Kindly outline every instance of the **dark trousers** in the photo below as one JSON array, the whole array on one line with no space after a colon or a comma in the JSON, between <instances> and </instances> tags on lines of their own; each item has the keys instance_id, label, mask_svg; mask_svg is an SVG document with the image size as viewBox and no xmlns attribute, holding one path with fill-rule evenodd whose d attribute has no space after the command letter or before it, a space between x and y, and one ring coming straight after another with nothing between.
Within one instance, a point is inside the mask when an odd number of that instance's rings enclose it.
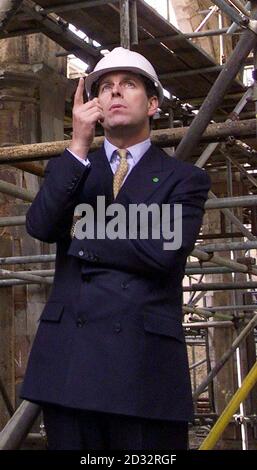
<instances>
[{"instance_id":1,"label":"dark trousers","mask_svg":"<svg viewBox=\"0 0 257 470\"><path fill-rule=\"evenodd\" d=\"M160 450L186 450L188 446L188 422L156 420L122 415L66 408L60 406L47 404L42 406L45 426L47 436L48 446L50 450Z\"/></svg>"}]
</instances>

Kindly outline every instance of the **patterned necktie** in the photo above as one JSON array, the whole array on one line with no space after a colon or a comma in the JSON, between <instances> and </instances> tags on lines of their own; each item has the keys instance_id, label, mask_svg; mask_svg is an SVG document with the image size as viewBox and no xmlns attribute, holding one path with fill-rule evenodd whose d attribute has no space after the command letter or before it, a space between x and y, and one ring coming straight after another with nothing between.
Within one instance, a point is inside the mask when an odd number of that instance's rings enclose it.
<instances>
[{"instance_id":1,"label":"patterned necktie","mask_svg":"<svg viewBox=\"0 0 257 470\"><path fill-rule=\"evenodd\" d=\"M113 191L114 197L115 199L122 185L124 179L128 171L129 167L127 160L128 153L126 149L117 149L117 152L120 158L120 161L117 169L114 175L113 184Z\"/></svg>"}]
</instances>

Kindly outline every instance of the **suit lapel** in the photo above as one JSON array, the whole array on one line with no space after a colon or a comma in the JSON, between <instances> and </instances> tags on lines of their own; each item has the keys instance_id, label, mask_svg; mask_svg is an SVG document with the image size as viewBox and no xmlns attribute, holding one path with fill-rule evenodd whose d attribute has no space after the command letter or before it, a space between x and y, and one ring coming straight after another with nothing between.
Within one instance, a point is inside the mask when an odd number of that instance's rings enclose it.
<instances>
[{"instance_id":1,"label":"suit lapel","mask_svg":"<svg viewBox=\"0 0 257 470\"><path fill-rule=\"evenodd\" d=\"M114 202L120 203L126 205L130 203L140 203L145 202L152 197L155 192L162 186L164 181L170 176L174 169L171 165L171 158L166 159L162 152L156 146L152 145L143 156L138 163L132 170L125 181L118 194Z\"/></svg>"},{"instance_id":2,"label":"suit lapel","mask_svg":"<svg viewBox=\"0 0 257 470\"><path fill-rule=\"evenodd\" d=\"M146 201L151 198L156 191L161 187L166 179L171 175L174 170L173 165L171 165L172 157L165 157L162 151L152 144L151 146L134 167L126 179L119 192L115 200L113 196L113 174L103 146L97 151L88 156L91 163L91 170L84 187L81 202L86 202L94 204L98 195L105 195L106 199L106 206L114 202L122 204L125 206L131 203L139 204Z\"/></svg>"}]
</instances>

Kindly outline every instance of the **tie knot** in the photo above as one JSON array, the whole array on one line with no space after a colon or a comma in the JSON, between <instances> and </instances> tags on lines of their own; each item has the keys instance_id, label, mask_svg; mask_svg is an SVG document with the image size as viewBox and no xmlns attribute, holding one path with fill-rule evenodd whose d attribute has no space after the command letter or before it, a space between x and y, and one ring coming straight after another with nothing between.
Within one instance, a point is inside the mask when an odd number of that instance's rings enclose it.
<instances>
[{"instance_id":1,"label":"tie knot","mask_svg":"<svg viewBox=\"0 0 257 470\"><path fill-rule=\"evenodd\" d=\"M127 158L128 153L127 149L117 149L117 153L119 156L121 160L126 160Z\"/></svg>"}]
</instances>

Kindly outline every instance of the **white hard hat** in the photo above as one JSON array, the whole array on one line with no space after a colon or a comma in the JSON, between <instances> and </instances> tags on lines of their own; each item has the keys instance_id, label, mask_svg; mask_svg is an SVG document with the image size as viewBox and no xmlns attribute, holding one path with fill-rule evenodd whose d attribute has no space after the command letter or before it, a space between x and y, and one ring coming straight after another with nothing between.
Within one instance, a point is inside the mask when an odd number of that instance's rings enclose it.
<instances>
[{"instance_id":1,"label":"white hard hat","mask_svg":"<svg viewBox=\"0 0 257 470\"><path fill-rule=\"evenodd\" d=\"M151 81L156 88L159 101L159 105L161 105L163 98L163 88L152 65L145 57L138 53L121 47L115 48L98 62L94 69L85 79L85 86L88 98L90 99L92 86L101 76L109 72L118 71L128 71L145 76Z\"/></svg>"}]
</instances>

